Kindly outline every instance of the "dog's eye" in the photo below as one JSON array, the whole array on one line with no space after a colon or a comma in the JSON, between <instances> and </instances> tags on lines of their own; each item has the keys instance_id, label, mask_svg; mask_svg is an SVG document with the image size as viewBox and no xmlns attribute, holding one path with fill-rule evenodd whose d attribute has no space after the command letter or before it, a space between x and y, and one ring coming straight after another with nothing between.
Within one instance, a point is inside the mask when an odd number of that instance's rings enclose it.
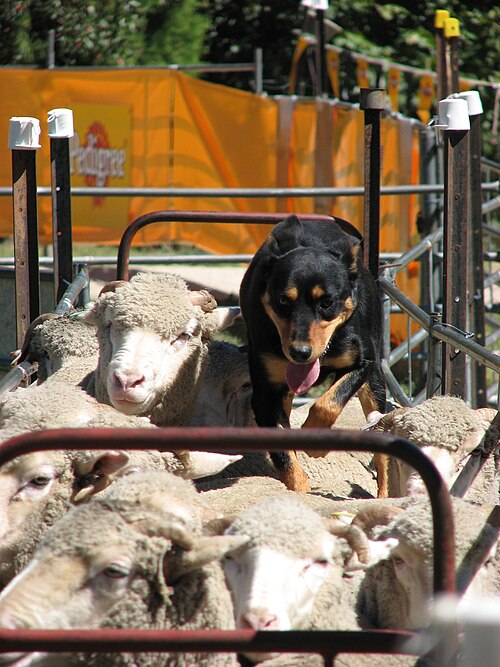
<instances>
[{"instance_id":1,"label":"dog's eye","mask_svg":"<svg viewBox=\"0 0 500 667\"><path fill-rule=\"evenodd\" d=\"M280 304L285 306L288 305L289 305L289 300L285 295L281 295L278 300Z\"/></svg>"},{"instance_id":2,"label":"dog's eye","mask_svg":"<svg viewBox=\"0 0 500 667\"><path fill-rule=\"evenodd\" d=\"M321 308L327 309L331 307L333 304L333 299L326 297L322 299L319 304Z\"/></svg>"}]
</instances>

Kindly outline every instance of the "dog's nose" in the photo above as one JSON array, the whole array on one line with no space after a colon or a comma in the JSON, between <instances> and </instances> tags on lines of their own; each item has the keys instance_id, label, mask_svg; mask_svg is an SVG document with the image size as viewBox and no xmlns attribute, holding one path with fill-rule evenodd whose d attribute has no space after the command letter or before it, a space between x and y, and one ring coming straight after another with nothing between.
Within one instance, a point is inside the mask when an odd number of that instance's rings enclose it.
<instances>
[{"instance_id":1,"label":"dog's nose","mask_svg":"<svg viewBox=\"0 0 500 667\"><path fill-rule=\"evenodd\" d=\"M293 360L298 363L303 363L308 361L311 355L312 351L311 345L289 345L289 353Z\"/></svg>"}]
</instances>

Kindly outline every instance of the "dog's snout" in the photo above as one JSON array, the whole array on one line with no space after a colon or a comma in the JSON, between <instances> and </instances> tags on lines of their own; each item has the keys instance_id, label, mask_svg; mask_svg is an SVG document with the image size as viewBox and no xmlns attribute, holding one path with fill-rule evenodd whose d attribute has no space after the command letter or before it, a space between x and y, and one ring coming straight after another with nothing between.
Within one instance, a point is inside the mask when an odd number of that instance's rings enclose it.
<instances>
[{"instance_id":1,"label":"dog's snout","mask_svg":"<svg viewBox=\"0 0 500 667\"><path fill-rule=\"evenodd\" d=\"M297 363L304 363L308 361L312 353L312 348L310 345L302 344L296 345L289 345L289 353L292 359Z\"/></svg>"}]
</instances>

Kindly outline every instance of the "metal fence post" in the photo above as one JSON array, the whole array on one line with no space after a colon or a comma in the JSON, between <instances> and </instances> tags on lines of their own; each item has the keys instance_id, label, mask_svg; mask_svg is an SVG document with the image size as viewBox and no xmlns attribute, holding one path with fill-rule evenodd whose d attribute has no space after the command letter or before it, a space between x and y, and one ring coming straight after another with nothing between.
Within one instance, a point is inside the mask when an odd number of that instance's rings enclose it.
<instances>
[{"instance_id":1,"label":"metal fence post","mask_svg":"<svg viewBox=\"0 0 500 667\"><path fill-rule=\"evenodd\" d=\"M443 343L438 339L433 336L433 325L441 323L441 314L434 312L430 314L430 326L428 344L427 384L426 385L426 398L430 398L435 395L440 395L443 393L442 370L442 357Z\"/></svg>"},{"instance_id":2,"label":"metal fence post","mask_svg":"<svg viewBox=\"0 0 500 667\"><path fill-rule=\"evenodd\" d=\"M439 126L444 129L445 143L445 200L444 223L443 293L443 323L465 333L467 326L467 279L468 271L467 240L469 189L469 142L468 133L470 125L466 100L449 98L439 102ZM445 393L465 397L466 371L466 355L447 345L443 360L443 375L445 386Z\"/></svg>"},{"instance_id":3,"label":"metal fence post","mask_svg":"<svg viewBox=\"0 0 500 667\"><path fill-rule=\"evenodd\" d=\"M449 92L447 83L446 45L443 33L444 21L449 18L449 12L446 10L436 10L434 22L435 33L436 55L437 92L437 99L440 100L447 96Z\"/></svg>"},{"instance_id":4,"label":"metal fence post","mask_svg":"<svg viewBox=\"0 0 500 667\"><path fill-rule=\"evenodd\" d=\"M58 303L73 278L72 239L70 170L69 138L73 136L73 118L72 111L68 109L54 109L48 112L48 132L50 139L51 176L52 210L53 249L54 263L54 282L55 302Z\"/></svg>"},{"instance_id":5,"label":"metal fence post","mask_svg":"<svg viewBox=\"0 0 500 667\"><path fill-rule=\"evenodd\" d=\"M364 189L364 258L365 264L376 281L378 279L379 263L380 198L381 149L380 140L380 120L381 112L385 109L386 99L386 92L382 89L360 89L360 109L364 111Z\"/></svg>"},{"instance_id":6,"label":"metal fence post","mask_svg":"<svg viewBox=\"0 0 500 667\"><path fill-rule=\"evenodd\" d=\"M446 43L447 77L447 94L458 92L459 88L459 45L460 27L458 19L454 18L446 18L443 22L443 31Z\"/></svg>"},{"instance_id":7,"label":"metal fence post","mask_svg":"<svg viewBox=\"0 0 500 667\"><path fill-rule=\"evenodd\" d=\"M16 316L16 346L21 347L30 323L34 319L40 314L40 290L37 205L36 164L36 149L42 148L39 143L40 124L38 119L30 117L12 117L10 121L8 146L12 151L13 211L15 268Z\"/></svg>"},{"instance_id":8,"label":"metal fence post","mask_svg":"<svg viewBox=\"0 0 500 667\"><path fill-rule=\"evenodd\" d=\"M470 212L468 238L470 246L469 259L469 286L470 328L475 334L475 340L483 346L485 342L484 268L483 249L483 225L481 179L481 115L483 111L480 94L476 91L465 91L454 96L467 100L470 122L469 143L470 165ZM472 408L487 407L486 367L476 361L472 361L471 368L471 388Z\"/></svg>"}]
</instances>

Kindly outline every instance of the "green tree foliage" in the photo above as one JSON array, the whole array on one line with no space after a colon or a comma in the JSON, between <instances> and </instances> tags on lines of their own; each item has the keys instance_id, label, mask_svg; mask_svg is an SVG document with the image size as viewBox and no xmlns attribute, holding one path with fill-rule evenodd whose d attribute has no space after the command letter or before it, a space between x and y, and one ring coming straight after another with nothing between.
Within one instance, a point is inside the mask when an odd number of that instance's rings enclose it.
<instances>
[{"instance_id":1,"label":"green tree foliage","mask_svg":"<svg viewBox=\"0 0 500 667\"><path fill-rule=\"evenodd\" d=\"M216 63L243 63L253 62L255 49L259 47L263 49L264 75L265 90L274 93L283 93L287 91L289 71L295 43L294 30L300 27L303 13L299 0L271 0L266 2L219 0L208 0L205 11L209 19L209 29L206 36L206 49L204 55L206 61ZM241 73L210 75L206 77L229 85L250 89L254 87L253 76Z\"/></svg>"},{"instance_id":2,"label":"green tree foliage","mask_svg":"<svg viewBox=\"0 0 500 667\"><path fill-rule=\"evenodd\" d=\"M0 7L0 64L24 64L46 66L49 30L55 30L56 66L106 66L192 62L199 59L207 19L198 14L198 7L202 0L113 0L94 0L93 2L77 0L5 0Z\"/></svg>"}]
</instances>

